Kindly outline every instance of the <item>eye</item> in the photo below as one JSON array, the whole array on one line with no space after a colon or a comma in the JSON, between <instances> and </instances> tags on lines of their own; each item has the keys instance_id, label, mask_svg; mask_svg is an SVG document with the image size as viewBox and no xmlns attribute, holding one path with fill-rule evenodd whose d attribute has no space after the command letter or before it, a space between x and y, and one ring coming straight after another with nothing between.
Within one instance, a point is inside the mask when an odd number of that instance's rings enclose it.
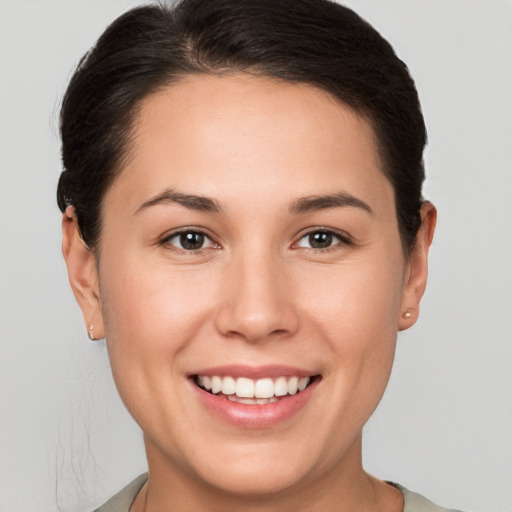
<instances>
[{"instance_id":1,"label":"eye","mask_svg":"<svg viewBox=\"0 0 512 512\"><path fill-rule=\"evenodd\" d=\"M307 233L295 244L299 247L318 250L323 250L331 248L339 244L349 244L347 238L335 232L328 230L318 230Z\"/></svg>"},{"instance_id":2,"label":"eye","mask_svg":"<svg viewBox=\"0 0 512 512\"><path fill-rule=\"evenodd\" d=\"M168 244L185 251L196 251L207 248L214 248L218 246L205 234L199 231L188 230L190 231L182 231L169 236L163 240L163 244Z\"/></svg>"}]
</instances>

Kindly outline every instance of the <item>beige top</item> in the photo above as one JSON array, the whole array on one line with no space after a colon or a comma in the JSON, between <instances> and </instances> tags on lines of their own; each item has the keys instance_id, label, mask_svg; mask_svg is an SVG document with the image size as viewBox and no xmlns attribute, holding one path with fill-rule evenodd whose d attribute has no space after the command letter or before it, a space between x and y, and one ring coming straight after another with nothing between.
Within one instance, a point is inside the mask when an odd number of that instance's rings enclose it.
<instances>
[{"instance_id":1,"label":"beige top","mask_svg":"<svg viewBox=\"0 0 512 512\"><path fill-rule=\"evenodd\" d=\"M129 509L136 496L147 480L147 474L142 474L104 504L93 512L129 512ZM453 509L447 509L437 506L419 494L409 491L399 484L390 483L403 493L405 503L403 512L461 512Z\"/></svg>"}]
</instances>

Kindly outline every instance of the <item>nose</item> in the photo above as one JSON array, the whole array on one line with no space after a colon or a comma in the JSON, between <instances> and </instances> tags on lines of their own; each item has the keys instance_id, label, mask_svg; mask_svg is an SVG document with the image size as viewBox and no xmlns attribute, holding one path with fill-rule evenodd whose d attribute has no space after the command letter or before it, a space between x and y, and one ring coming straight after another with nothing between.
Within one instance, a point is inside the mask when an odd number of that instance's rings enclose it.
<instances>
[{"instance_id":1,"label":"nose","mask_svg":"<svg viewBox=\"0 0 512 512\"><path fill-rule=\"evenodd\" d=\"M221 305L216 316L216 328L222 335L233 338L240 338L252 343L261 342L265 340L290 336L298 329L299 319L294 303L295 296L290 276L277 256L270 254L264 255L260 253L247 257L242 257L230 262L223 284Z\"/></svg>"}]
</instances>

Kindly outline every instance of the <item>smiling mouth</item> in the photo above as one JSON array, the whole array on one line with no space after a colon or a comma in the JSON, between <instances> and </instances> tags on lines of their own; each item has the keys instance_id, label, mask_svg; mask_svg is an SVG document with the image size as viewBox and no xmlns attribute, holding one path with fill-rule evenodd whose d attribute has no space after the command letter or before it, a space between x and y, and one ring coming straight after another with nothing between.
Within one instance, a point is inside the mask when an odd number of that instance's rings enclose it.
<instances>
[{"instance_id":1,"label":"smiling mouth","mask_svg":"<svg viewBox=\"0 0 512 512\"><path fill-rule=\"evenodd\" d=\"M253 379L245 377L217 376L195 375L193 379L194 383L199 387L210 394L226 399L232 402L250 405L262 405L278 402L283 399L300 393L306 389L310 384L321 377L319 376L309 376L305 377L291 376L282 376L275 378L271 378Z\"/></svg>"}]
</instances>

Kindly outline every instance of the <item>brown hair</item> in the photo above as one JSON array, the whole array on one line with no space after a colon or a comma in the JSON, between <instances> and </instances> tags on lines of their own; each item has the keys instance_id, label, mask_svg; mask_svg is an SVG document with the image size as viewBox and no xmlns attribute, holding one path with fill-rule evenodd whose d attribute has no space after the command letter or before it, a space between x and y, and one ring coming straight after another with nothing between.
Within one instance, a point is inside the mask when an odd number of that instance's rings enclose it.
<instances>
[{"instance_id":1,"label":"brown hair","mask_svg":"<svg viewBox=\"0 0 512 512\"><path fill-rule=\"evenodd\" d=\"M64 169L59 180L57 198L62 212L69 205L74 205L83 239L92 249L98 244L101 231L101 201L120 168L129 147L132 121L140 101L149 94L190 74L206 73L245 72L313 85L326 91L368 119L376 134L384 173L393 186L400 232L405 249L412 247L420 224L421 190L424 179L423 150L426 143L426 131L416 89L405 64L396 56L390 45L377 31L350 9L328 0L182 0L172 6L161 4L136 8L122 15L109 26L92 49L82 58L70 82L62 104L60 123Z\"/></svg>"}]
</instances>

